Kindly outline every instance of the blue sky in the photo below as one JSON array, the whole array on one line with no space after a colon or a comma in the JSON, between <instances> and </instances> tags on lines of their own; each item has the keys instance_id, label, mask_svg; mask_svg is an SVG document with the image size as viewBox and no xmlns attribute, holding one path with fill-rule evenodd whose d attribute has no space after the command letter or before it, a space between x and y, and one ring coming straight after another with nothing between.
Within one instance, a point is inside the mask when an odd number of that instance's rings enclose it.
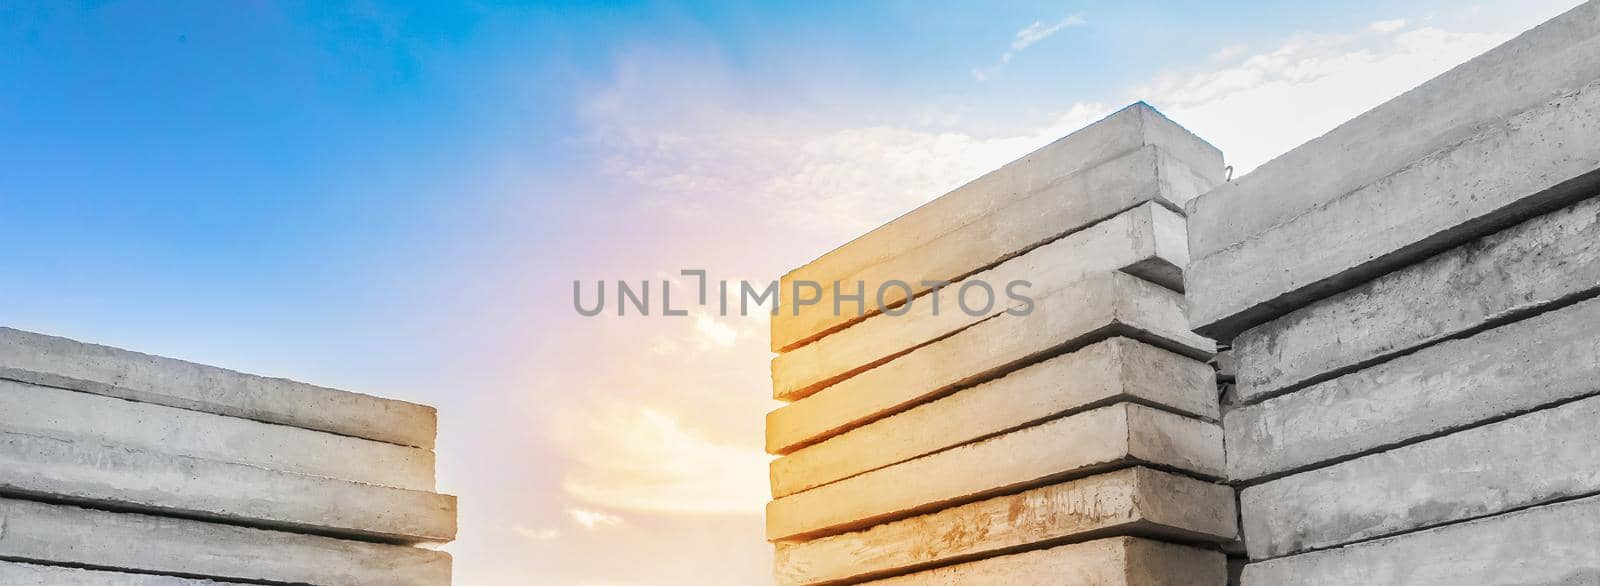
<instances>
[{"instance_id":1,"label":"blue sky","mask_svg":"<svg viewBox=\"0 0 1600 586\"><path fill-rule=\"evenodd\" d=\"M1274 3L967 2L641 3L372 3L164 2L25 3L0 1L0 263L0 324L433 404L442 408L441 482L463 498L459 584L761 584L769 561L758 518L765 473L759 442L766 399L765 322L699 315L677 320L577 319L568 298L573 278L642 279L698 267L727 278L770 279L877 224L1135 99L1145 99L1223 149L1241 172L1575 4L1565 1Z\"/></svg>"}]
</instances>

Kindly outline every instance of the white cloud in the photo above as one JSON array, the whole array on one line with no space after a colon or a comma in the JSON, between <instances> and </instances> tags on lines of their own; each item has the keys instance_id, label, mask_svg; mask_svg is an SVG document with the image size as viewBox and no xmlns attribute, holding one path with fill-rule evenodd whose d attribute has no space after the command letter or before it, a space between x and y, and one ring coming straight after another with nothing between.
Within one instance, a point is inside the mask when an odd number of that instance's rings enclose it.
<instances>
[{"instance_id":1,"label":"white cloud","mask_svg":"<svg viewBox=\"0 0 1600 586\"><path fill-rule=\"evenodd\" d=\"M1087 23L1081 15L1070 15L1048 26L1042 21L1036 21L1024 28L1016 32L1009 49L1000 56L998 63L987 68L975 69L972 74L979 81L985 81L991 78L1000 68L1009 63L1017 54L1031 46L1052 36L1064 29L1082 25Z\"/></svg>"},{"instance_id":2,"label":"white cloud","mask_svg":"<svg viewBox=\"0 0 1600 586\"><path fill-rule=\"evenodd\" d=\"M1085 21L1081 15L1070 15L1051 25L1045 25L1040 21L1036 21L1029 26L1017 32L1011 46L1013 51L1020 51L1049 37L1066 28L1085 24Z\"/></svg>"},{"instance_id":3,"label":"white cloud","mask_svg":"<svg viewBox=\"0 0 1600 586\"><path fill-rule=\"evenodd\" d=\"M1368 29L1376 33L1385 34L1396 32L1406 27L1409 22L1404 19L1387 20L1377 21L1369 25Z\"/></svg>"},{"instance_id":4,"label":"white cloud","mask_svg":"<svg viewBox=\"0 0 1600 586\"><path fill-rule=\"evenodd\" d=\"M598 399L593 402L559 412L551 434L572 461L563 479L563 487L570 496L584 503L611 509L659 513L755 514L761 512L769 495L763 472L770 458L757 447L718 442L690 427L670 411L621 399ZM610 515L575 508L570 514L577 523L592 528L614 524Z\"/></svg>"},{"instance_id":5,"label":"white cloud","mask_svg":"<svg viewBox=\"0 0 1600 586\"><path fill-rule=\"evenodd\" d=\"M745 113L727 103L693 92L684 99L707 108L650 125L631 125L603 133L616 154L614 171L673 204L665 207L679 212L705 205L748 206L746 217L779 217L793 240L809 236L823 242L843 242L1110 112L1114 106L1143 99L1222 149L1238 175L1505 40L1510 34L1453 32L1427 26L1375 35L1364 29L1345 34L1300 34L1268 50L1248 55L1243 44L1219 48L1209 68L1161 73L1133 87L1113 102L1075 103L1028 130L995 137L952 131L939 132L906 125L872 125L829 129L825 124L787 126ZM1054 27L1042 25L1019 31L1017 41L1036 40ZM637 100L647 100L661 110L662 93L638 92ZM739 194L739 202L707 196L716 194Z\"/></svg>"},{"instance_id":6,"label":"white cloud","mask_svg":"<svg viewBox=\"0 0 1600 586\"><path fill-rule=\"evenodd\" d=\"M567 512L573 521L584 528L591 531L602 528L618 526L623 523L623 518L602 512L579 508L569 508Z\"/></svg>"},{"instance_id":7,"label":"white cloud","mask_svg":"<svg viewBox=\"0 0 1600 586\"><path fill-rule=\"evenodd\" d=\"M521 536L534 541L549 541L557 539L560 535L559 530L554 528L544 528L534 529L518 525L512 527L512 531Z\"/></svg>"},{"instance_id":8,"label":"white cloud","mask_svg":"<svg viewBox=\"0 0 1600 586\"><path fill-rule=\"evenodd\" d=\"M1241 62L1211 70L1163 74L1135 89L1134 94L1152 103L1169 116L1222 149L1238 175L1282 153L1508 39L1509 33L1460 33L1425 27L1377 37L1362 35L1298 35L1275 49L1246 57Z\"/></svg>"},{"instance_id":9,"label":"white cloud","mask_svg":"<svg viewBox=\"0 0 1600 586\"><path fill-rule=\"evenodd\" d=\"M1243 44L1235 44L1221 48L1211 54L1210 60L1214 62L1223 62L1230 61L1244 54L1249 48Z\"/></svg>"},{"instance_id":10,"label":"white cloud","mask_svg":"<svg viewBox=\"0 0 1600 586\"><path fill-rule=\"evenodd\" d=\"M737 342L740 332L733 327L706 312L700 311L694 314L694 331L696 335L696 341L704 348L727 348L732 346Z\"/></svg>"}]
</instances>

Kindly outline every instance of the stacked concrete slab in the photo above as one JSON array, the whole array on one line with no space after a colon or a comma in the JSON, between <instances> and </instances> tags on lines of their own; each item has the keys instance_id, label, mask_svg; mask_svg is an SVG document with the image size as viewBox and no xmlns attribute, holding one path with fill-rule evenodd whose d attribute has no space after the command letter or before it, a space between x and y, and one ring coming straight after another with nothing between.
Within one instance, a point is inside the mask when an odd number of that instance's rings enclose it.
<instances>
[{"instance_id":1,"label":"stacked concrete slab","mask_svg":"<svg viewBox=\"0 0 1600 586\"><path fill-rule=\"evenodd\" d=\"M1183 205L1220 182L1224 164L1216 150L1141 102L970 183L784 276L781 312L772 320L774 397L789 403L768 415L767 447L775 456L766 532L777 548L776 580L785 586L880 581L886 584L1222 584L1228 571L1221 545L1237 538L1236 500L1232 488L1217 482L1225 474L1212 341L1189 332L1181 276L1188 261ZM1028 281L1014 300L1003 292L1016 281ZM998 300L985 304L981 282Z\"/></svg>"},{"instance_id":2,"label":"stacked concrete slab","mask_svg":"<svg viewBox=\"0 0 1600 586\"><path fill-rule=\"evenodd\" d=\"M1600 505L1600 226L1600 3L1588 2L1189 203L1191 265L1187 277L1191 316L1197 330L1231 343L1237 381L1224 404L1228 479L1239 487L1247 562L1241 580L1247 586L1311 584L1587 584L1600 582L1600 548L1595 547Z\"/></svg>"},{"instance_id":3,"label":"stacked concrete slab","mask_svg":"<svg viewBox=\"0 0 1600 586\"><path fill-rule=\"evenodd\" d=\"M418 545L451 541L456 533L455 497L435 493L433 444L437 421L432 408L0 327L0 584L149 585L219 583L284 583L326 585L449 585L452 567L448 554Z\"/></svg>"}]
</instances>

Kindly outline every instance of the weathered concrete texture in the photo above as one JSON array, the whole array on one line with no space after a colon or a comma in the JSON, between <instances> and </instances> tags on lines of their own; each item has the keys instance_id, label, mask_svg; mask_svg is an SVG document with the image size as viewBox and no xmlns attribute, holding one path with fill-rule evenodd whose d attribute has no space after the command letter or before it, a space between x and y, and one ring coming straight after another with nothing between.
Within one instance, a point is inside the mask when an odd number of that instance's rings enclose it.
<instances>
[{"instance_id":1,"label":"weathered concrete texture","mask_svg":"<svg viewBox=\"0 0 1600 586\"><path fill-rule=\"evenodd\" d=\"M259 526L404 542L449 541L456 535L456 502L453 496L355 483L103 444L95 440L71 440L0 430L0 491L89 505L205 518Z\"/></svg>"},{"instance_id":2,"label":"weathered concrete texture","mask_svg":"<svg viewBox=\"0 0 1600 586\"><path fill-rule=\"evenodd\" d=\"M998 584L1008 586L1175 586L1218 585L1226 582L1226 558L1219 552L1131 537L1116 537L998 557L871 582L874 586L992 586Z\"/></svg>"},{"instance_id":3,"label":"weathered concrete texture","mask_svg":"<svg viewBox=\"0 0 1600 586\"><path fill-rule=\"evenodd\" d=\"M1221 427L1139 405L1124 403L1073 415L925 456L772 501L767 506L767 535L770 540L804 539L863 528L881 522L1068 478L1135 464L1145 464L1187 471L1201 476L1219 478L1224 465Z\"/></svg>"},{"instance_id":4,"label":"weathered concrete texture","mask_svg":"<svg viewBox=\"0 0 1600 586\"><path fill-rule=\"evenodd\" d=\"M0 380L0 430L70 441L94 438L110 444L179 456L185 456L404 489L433 491L435 456L430 450L153 404L10 381Z\"/></svg>"},{"instance_id":5,"label":"weathered concrete texture","mask_svg":"<svg viewBox=\"0 0 1600 586\"><path fill-rule=\"evenodd\" d=\"M771 412L767 419L767 450L773 454L785 454L935 398L1059 352L1070 351L1112 336L1128 336L1200 359L1208 358L1215 348L1211 341L1188 332L1182 295L1139 278L1120 273L1094 274L1035 299L1037 305L1029 315L1001 314L817 392L811 396Z\"/></svg>"},{"instance_id":6,"label":"weathered concrete texture","mask_svg":"<svg viewBox=\"0 0 1600 586\"><path fill-rule=\"evenodd\" d=\"M1320 207L1209 256L1194 258L1186 273L1192 320L1197 329L1221 340L1231 339L1237 332L1500 227L1600 191L1600 83L1593 84L1500 122L1483 126L1478 133ZM1600 62L1600 44L1591 44L1588 59Z\"/></svg>"},{"instance_id":7,"label":"weathered concrete texture","mask_svg":"<svg viewBox=\"0 0 1600 586\"><path fill-rule=\"evenodd\" d=\"M1503 514L1499 516L1345 547L1251 564L1244 570L1244 586L1454 586L1469 585L1524 586L1574 586L1600 583L1600 516L1600 499L1594 497Z\"/></svg>"},{"instance_id":8,"label":"weathered concrete texture","mask_svg":"<svg viewBox=\"0 0 1600 586\"><path fill-rule=\"evenodd\" d=\"M215 578L238 581L257 581L330 586L445 586L451 581L451 559L447 553L422 548L345 540L164 517L112 512L0 498L0 558L5 560Z\"/></svg>"},{"instance_id":9,"label":"weathered concrete texture","mask_svg":"<svg viewBox=\"0 0 1600 586\"><path fill-rule=\"evenodd\" d=\"M1219 417L1213 371L1204 363L1119 336L1021 369L1007 375L861 427L772 461L770 469L773 497L781 497L937 451L1029 425L1045 419L1125 401L1153 405L1215 421Z\"/></svg>"},{"instance_id":10,"label":"weathered concrete texture","mask_svg":"<svg viewBox=\"0 0 1600 586\"><path fill-rule=\"evenodd\" d=\"M1240 497L1246 543L1253 560L1338 545L1600 492L1600 426L1600 397L1594 397L1270 482L1243 490Z\"/></svg>"},{"instance_id":11,"label":"weathered concrete texture","mask_svg":"<svg viewBox=\"0 0 1600 586\"><path fill-rule=\"evenodd\" d=\"M1471 139L1480 129L1575 91L1600 76L1600 6L1590 1L1343 124L1328 133L1265 163L1250 173L1193 201L1189 213L1194 230L1191 241L1194 257L1207 256L1260 233L1391 174L1432 153Z\"/></svg>"},{"instance_id":12,"label":"weathered concrete texture","mask_svg":"<svg viewBox=\"0 0 1600 586\"><path fill-rule=\"evenodd\" d=\"M921 298L903 308L904 314L879 314L816 341L773 358L774 398L786 401L798 400L828 385L882 363L916 347L1018 306L1008 295L1009 285L1020 280L1032 284L1018 291L1032 297L1093 273L1122 270L1157 280L1162 284L1181 291L1181 269L1187 262L1183 217L1154 203L1148 203L1033 250ZM875 293L869 291L867 303L875 303Z\"/></svg>"},{"instance_id":13,"label":"weathered concrete texture","mask_svg":"<svg viewBox=\"0 0 1600 586\"><path fill-rule=\"evenodd\" d=\"M1600 299L1593 299L1462 339L1450 341L1312 387L1228 412L1225 423L1229 477L1235 481L1248 481L1502 417L1600 391Z\"/></svg>"},{"instance_id":14,"label":"weathered concrete texture","mask_svg":"<svg viewBox=\"0 0 1600 586\"><path fill-rule=\"evenodd\" d=\"M1237 395L1249 403L1322 377L1477 329L1491 322L1564 300L1600 292L1600 198L1592 198L1459 247L1356 288L1318 302L1243 333L1235 339L1234 350L1240 358Z\"/></svg>"},{"instance_id":15,"label":"weathered concrete texture","mask_svg":"<svg viewBox=\"0 0 1600 586\"><path fill-rule=\"evenodd\" d=\"M145 574L135 574L38 565L0 561L0 583L9 586L230 586L238 583Z\"/></svg>"},{"instance_id":16,"label":"weathered concrete texture","mask_svg":"<svg viewBox=\"0 0 1600 586\"><path fill-rule=\"evenodd\" d=\"M776 575L779 585L833 584L855 579L889 576L953 562L1010 552L1024 546L1040 547L1117 535L1133 535L1191 542L1220 542L1236 538L1236 512L1232 488L1143 468L1130 468L938 511L931 514L875 526L867 530L803 542L777 544Z\"/></svg>"},{"instance_id":17,"label":"weathered concrete texture","mask_svg":"<svg viewBox=\"0 0 1600 586\"><path fill-rule=\"evenodd\" d=\"M954 280L1149 200L1176 209L1221 181L1223 168L1220 152L1140 102L946 194L784 276L781 280L782 312L772 320L772 350L788 350L864 317L851 310L835 316L830 285L837 280L849 285L841 290L851 294L855 282L864 281L872 292L883 282L897 280L919 286L916 295L928 290L922 280ZM824 283L825 293L821 303L792 310L795 281Z\"/></svg>"},{"instance_id":18,"label":"weathered concrete texture","mask_svg":"<svg viewBox=\"0 0 1600 586\"><path fill-rule=\"evenodd\" d=\"M423 448L433 448L437 415L432 407L368 396L286 380L243 374L235 371L0 327L0 378L217 414L244 418Z\"/></svg>"}]
</instances>

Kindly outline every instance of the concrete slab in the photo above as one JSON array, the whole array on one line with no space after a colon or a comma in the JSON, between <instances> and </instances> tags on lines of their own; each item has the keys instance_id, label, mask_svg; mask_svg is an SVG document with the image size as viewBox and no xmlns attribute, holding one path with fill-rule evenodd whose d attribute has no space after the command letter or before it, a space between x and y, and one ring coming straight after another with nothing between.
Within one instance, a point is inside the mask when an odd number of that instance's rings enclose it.
<instances>
[{"instance_id":1,"label":"concrete slab","mask_svg":"<svg viewBox=\"0 0 1600 586\"><path fill-rule=\"evenodd\" d=\"M456 502L454 497L268 470L262 468L106 445L95 441L73 441L0 430L0 494L20 495L98 507L187 516L265 527L401 542L450 541L456 536Z\"/></svg>"},{"instance_id":2,"label":"concrete slab","mask_svg":"<svg viewBox=\"0 0 1600 586\"><path fill-rule=\"evenodd\" d=\"M1213 371L1207 364L1120 336L1017 370L1007 375L874 422L772 461L770 469L773 497L781 497L948 448L1020 428L1053 417L1084 411L1124 401L1150 405L1215 421L1219 416Z\"/></svg>"},{"instance_id":3,"label":"concrete slab","mask_svg":"<svg viewBox=\"0 0 1600 586\"><path fill-rule=\"evenodd\" d=\"M216 578L226 580L307 584L319 586L449 586L451 575L451 557L445 552L406 546L353 541L148 515L121 513L11 499L0 499L0 558L10 561Z\"/></svg>"},{"instance_id":4,"label":"concrete slab","mask_svg":"<svg viewBox=\"0 0 1600 586\"><path fill-rule=\"evenodd\" d=\"M1343 124L1328 133L1263 164L1255 170L1192 201L1189 214L1193 222L1192 253L1197 258L1209 256L1387 176L1439 150L1470 140L1481 129L1570 93L1600 77L1600 6L1590 1Z\"/></svg>"},{"instance_id":5,"label":"concrete slab","mask_svg":"<svg viewBox=\"0 0 1600 586\"><path fill-rule=\"evenodd\" d=\"M1223 584L1227 578L1226 557L1217 551L1130 537L1116 537L1040 550L1023 552L871 582L875 586L988 586L999 584L1010 586L1186 586Z\"/></svg>"},{"instance_id":6,"label":"concrete slab","mask_svg":"<svg viewBox=\"0 0 1600 586\"><path fill-rule=\"evenodd\" d=\"M1376 361L1538 310L1555 303L1600 293L1600 198L1591 198L1462 246L1298 310L1239 335L1233 345L1239 360L1237 395L1246 402L1254 402Z\"/></svg>"},{"instance_id":7,"label":"concrete slab","mask_svg":"<svg viewBox=\"0 0 1600 586\"><path fill-rule=\"evenodd\" d=\"M1600 493L1600 426L1600 397L1594 397L1246 488L1240 494L1246 545L1252 559L1268 558L1377 538L1545 503Z\"/></svg>"},{"instance_id":8,"label":"concrete slab","mask_svg":"<svg viewBox=\"0 0 1600 586\"><path fill-rule=\"evenodd\" d=\"M146 574L135 574L18 563L0 561L0 583L9 586L233 586L241 583L215 581Z\"/></svg>"},{"instance_id":9,"label":"concrete slab","mask_svg":"<svg viewBox=\"0 0 1600 586\"><path fill-rule=\"evenodd\" d=\"M900 463L772 501L767 506L767 535L770 541L804 539L848 531L957 504L1115 468L1141 464L1186 471L1204 477L1221 478L1223 462L1222 432L1219 426L1134 404L1124 403L1073 415Z\"/></svg>"},{"instance_id":10,"label":"concrete slab","mask_svg":"<svg viewBox=\"0 0 1600 586\"><path fill-rule=\"evenodd\" d=\"M1243 584L1247 586L1452 586L1467 584L1493 584L1499 586L1531 586L1600 584L1600 520L1600 498L1590 497L1345 547L1250 564L1245 570Z\"/></svg>"},{"instance_id":11,"label":"concrete slab","mask_svg":"<svg viewBox=\"0 0 1600 586\"><path fill-rule=\"evenodd\" d=\"M1228 413L1225 423L1229 476L1232 481L1248 481L1374 450L1600 392L1600 329L1600 299L1593 299L1459 340L1447 341L1378 365Z\"/></svg>"},{"instance_id":12,"label":"concrete slab","mask_svg":"<svg viewBox=\"0 0 1600 586\"><path fill-rule=\"evenodd\" d=\"M831 283L865 281L872 292L885 281L898 280L920 286L916 294L926 291L922 280L954 280L1147 201L1155 201L1179 211L1188 199L1211 188L1223 179L1222 153L1142 103L1137 103L936 199L782 277L782 307L794 308L795 281L821 282L827 292L817 305L801 307L798 315L787 309L772 319L772 350L788 350L867 316L851 311L834 314Z\"/></svg>"},{"instance_id":13,"label":"concrete slab","mask_svg":"<svg viewBox=\"0 0 1600 586\"><path fill-rule=\"evenodd\" d=\"M880 364L917 347L1019 306L1007 296L1009 285L1018 281L1032 284L1019 291L1034 295L1054 289L1093 273L1121 270L1148 278L1179 291L1182 286L1181 267L1188 263L1182 216L1154 203L1147 203L1038 248L926 296L904 308L904 314L879 314L774 358L772 366L775 399L789 401L803 398L826 386Z\"/></svg>"},{"instance_id":14,"label":"concrete slab","mask_svg":"<svg viewBox=\"0 0 1600 586\"><path fill-rule=\"evenodd\" d=\"M767 446L769 453L785 454L967 386L993 377L1057 353L1071 351L1115 335L1130 337L1199 359L1207 359L1216 348L1212 342L1188 332L1182 295L1149 282L1121 273L1104 273L1090 276L1036 298L1036 307L1027 315L1001 314L817 392L811 396L771 412L767 420Z\"/></svg>"},{"instance_id":15,"label":"concrete slab","mask_svg":"<svg viewBox=\"0 0 1600 586\"><path fill-rule=\"evenodd\" d=\"M436 411L431 407L310 385L289 380L256 376L219 368L7 328L0 328L0 378L291 426L429 449L433 447L436 428Z\"/></svg>"},{"instance_id":16,"label":"concrete slab","mask_svg":"<svg viewBox=\"0 0 1600 586\"><path fill-rule=\"evenodd\" d=\"M420 491L434 490L434 453L424 449L159 405L17 382L0 380L0 430L71 441L94 438L109 444L161 453L255 466L268 469Z\"/></svg>"},{"instance_id":17,"label":"concrete slab","mask_svg":"<svg viewBox=\"0 0 1600 586\"><path fill-rule=\"evenodd\" d=\"M1234 539L1236 512L1232 488L1143 468L1131 468L946 509L919 517L882 524L866 530L803 542L777 544L775 577L780 585L833 584L848 580L890 576L949 563L1011 552L1023 547L1041 547L1118 535L1131 535L1189 542L1214 542Z\"/></svg>"},{"instance_id":18,"label":"concrete slab","mask_svg":"<svg viewBox=\"0 0 1600 586\"><path fill-rule=\"evenodd\" d=\"M1495 124L1487 125L1467 140L1434 153L1386 177L1210 256L1195 257L1186 274L1192 321L1197 330L1227 341L1240 331L1528 217L1600 192L1600 84L1591 85ZM1593 45L1590 60L1600 60L1600 45Z\"/></svg>"}]
</instances>

